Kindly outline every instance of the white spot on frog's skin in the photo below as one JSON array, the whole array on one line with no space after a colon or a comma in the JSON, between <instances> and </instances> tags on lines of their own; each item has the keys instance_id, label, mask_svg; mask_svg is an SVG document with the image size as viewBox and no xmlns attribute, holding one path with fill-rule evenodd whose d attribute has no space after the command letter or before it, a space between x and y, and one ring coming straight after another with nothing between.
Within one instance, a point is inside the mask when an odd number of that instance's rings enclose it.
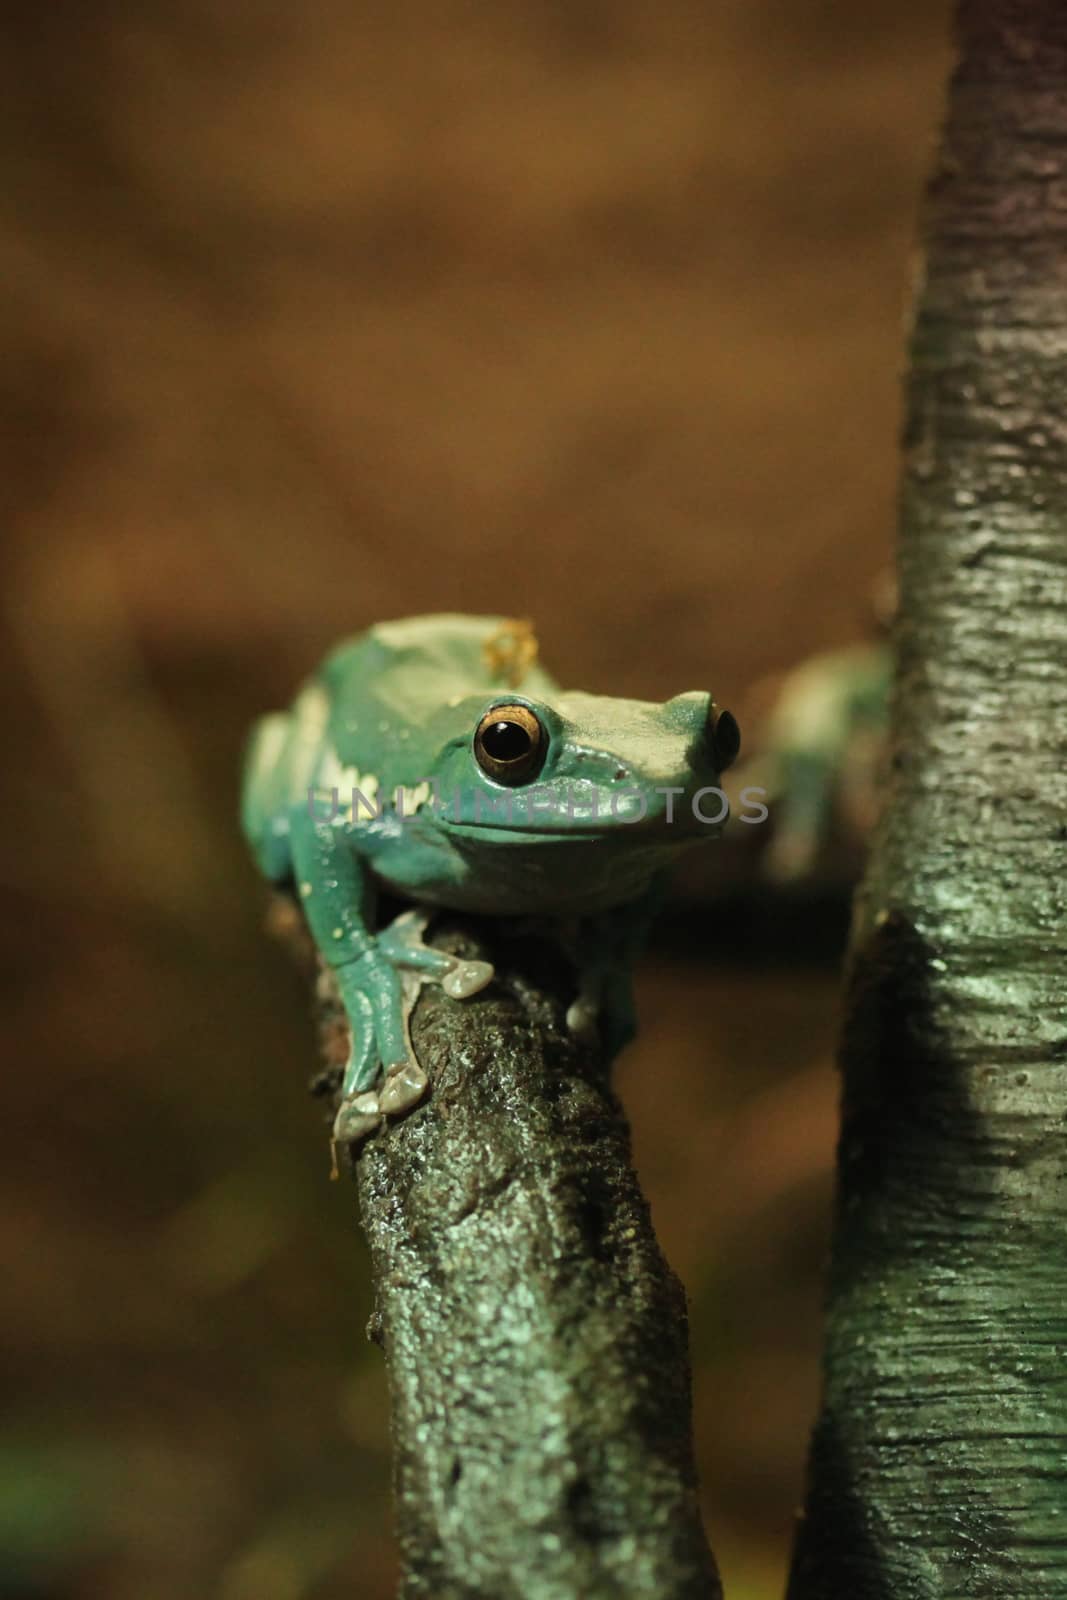
<instances>
[{"instance_id":1,"label":"white spot on frog's skin","mask_svg":"<svg viewBox=\"0 0 1067 1600\"><path fill-rule=\"evenodd\" d=\"M413 787L398 786L394 792L394 804L397 810L402 811L404 816L411 816L430 798L431 790L429 782L424 781Z\"/></svg>"},{"instance_id":2,"label":"white spot on frog's skin","mask_svg":"<svg viewBox=\"0 0 1067 1600\"><path fill-rule=\"evenodd\" d=\"M303 689L293 704L292 713L297 730L303 736L320 737L328 719L330 704L329 697L326 692L320 685L312 683Z\"/></svg>"},{"instance_id":3,"label":"white spot on frog's skin","mask_svg":"<svg viewBox=\"0 0 1067 1600\"><path fill-rule=\"evenodd\" d=\"M313 887L311 883L306 881L301 883L300 888L301 897L308 898L313 894Z\"/></svg>"},{"instance_id":4,"label":"white spot on frog's skin","mask_svg":"<svg viewBox=\"0 0 1067 1600\"><path fill-rule=\"evenodd\" d=\"M363 823L377 814L377 798L380 785L378 777L370 772L360 777L354 786L360 794L353 799L353 823Z\"/></svg>"},{"instance_id":5,"label":"white spot on frog's skin","mask_svg":"<svg viewBox=\"0 0 1067 1600\"><path fill-rule=\"evenodd\" d=\"M296 699L287 720L286 741L283 753L288 770L288 779L291 789L291 798L296 799L305 793L311 783L329 716L330 700L325 690L319 684L308 684Z\"/></svg>"},{"instance_id":6,"label":"white spot on frog's skin","mask_svg":"<svg viewBox=\"0 0 1067 1600\"><path fill-rule=\"evenodd\" d=\"M339 927L332 930L332 937L336 940L343 938L343 929Z\"/></svg>"},{"instance_id":7,"label":"white spot on frog's skin","mask_svg":"<svg viewBox=\"0 0 1067 1600\"><path fill-rule=\"evenodd\" d=\"M350 804L351 790L360 786L360 775L358 769L353 765L346 766L342 764L336 751L332 746L328 746L323 754L319 769L317 783L319 787L328 790L335 787L339 790L339 799L343 807Z\"/></svg>"},{"instance_id":8,"label":"white spot on frog's skin","mask_svg":"<svg viewBox=\"0 0 1067 1600\"><path fill-rule=\"evenodd\" d=\"M264 718L260 724L254 750L254 769L256 776L260 778L272 772L278 761L290 728L289 718L282 714Z\"/></svg>"}]
</instances>

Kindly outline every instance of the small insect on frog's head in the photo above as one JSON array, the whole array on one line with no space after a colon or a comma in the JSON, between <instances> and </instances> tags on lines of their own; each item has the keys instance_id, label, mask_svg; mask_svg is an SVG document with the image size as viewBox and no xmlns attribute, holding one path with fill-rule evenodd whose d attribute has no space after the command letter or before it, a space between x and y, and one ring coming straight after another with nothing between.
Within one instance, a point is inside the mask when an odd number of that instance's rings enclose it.
<instances>
[{"instance_id":1,"label":"small insect on frog's head","mask_svg":"<svg viewBox=\"0 0 1067 1600\"><path fill-rule=\"evenodd\" d=\"M689 692L659 704L566 691L536 696L503 689L480 696L466 696L450 709L467 724L447 741L435 765L444 806L437 821L456 838L548 848L554 843L607 839L623 848L642 845L664 854L719 831L729 811L718 781L739 753L740 734L732 714L717 707L706 692Z\"/></svg>"}]
</instances>

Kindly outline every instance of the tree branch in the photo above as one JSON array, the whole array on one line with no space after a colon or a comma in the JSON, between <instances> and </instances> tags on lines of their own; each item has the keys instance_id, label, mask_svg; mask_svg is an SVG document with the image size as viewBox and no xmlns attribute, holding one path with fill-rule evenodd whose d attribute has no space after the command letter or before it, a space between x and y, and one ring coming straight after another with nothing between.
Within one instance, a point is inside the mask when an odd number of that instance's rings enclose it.
<instances>
[{"instance_id":1,"label":"tree branch","mask_svg":"<svg viewBox=\"0 0 1067 1600\"><path fill-rule=\"evenodd\" d=\"M632 1167L627 1124L595 1052L576 1043L564 1023L574 977L553 947L511 934L505 924L451 922L433 938L442 948L494 961L498 980L473 1002L452 1002L432 985L424 989L413 1017L413 1041L433 1083L428 1102L366 1143L356 1163L362 1217L370 1247L377 1300L371 1333L386 1352L391 1385L395 1485L405 1600L578 1600L712 1600L721 1593L700 1520L692 1445L685 1294L662 1256ZM318 988L326 1052L335 1064L320 1085L333 1093L348 1040L328 980ZM289 934L303 926L296 910L289 909Z\"/></svg>"},{"instance_id":2,"label":"tree branch","mask_svg":"<svg viewBox=\"0 0 1067 1600\"><path fill-rule=\"evenodd\" d=\"M927 263L913 339L899 553L901 584L891 792L857 910L843 1043L844 1101L827 1338L825 1398L812 1449L810 1490L790 1587L791 1600L893 1600L966 1596L1029 1600L1067 1596L1067 982L1067 423L1067 10L1059 0L963 0L958 12L960 56L926 218Z\"/></svg>"}]
</instances>

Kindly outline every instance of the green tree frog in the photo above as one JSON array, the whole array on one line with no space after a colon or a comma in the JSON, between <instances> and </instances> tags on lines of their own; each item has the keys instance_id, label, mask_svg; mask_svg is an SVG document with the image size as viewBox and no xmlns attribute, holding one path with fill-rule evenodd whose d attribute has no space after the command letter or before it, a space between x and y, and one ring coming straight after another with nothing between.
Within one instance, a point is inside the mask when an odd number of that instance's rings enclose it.
<instances>
[{"instance_id":1,"label":"green tree frog","mask_svg":"<svg viewBox=\"0 0 1067 1600\"><path fill-rule=\"evenodd\" d=\"M421 1101L429 1083L412 1047L409 1022L421 983L437 981L452 998L468 999L493 980L493 967L433 949L422 939L434 907L509 917L550 917L570 928L579 981L567 1023L577 1031L599 1025L605 1049L612 1053L634 1032L629 973L657 880L678 855L717 835L729 809L717 781L739 752L737 723L704 692L687 692L660 704L562 690L540 665L530 624L500 617L436 615L383 623L340 644L301 689L289 711L265 716L255 726L247 750L242 801L242 826L262 873L277 885L294 885L322 961L332 970L352 1035L333 1139L352 1144ZM377 901L382 889L413 904L386 927L378 926Z\"/></svg>"}]
</instances>

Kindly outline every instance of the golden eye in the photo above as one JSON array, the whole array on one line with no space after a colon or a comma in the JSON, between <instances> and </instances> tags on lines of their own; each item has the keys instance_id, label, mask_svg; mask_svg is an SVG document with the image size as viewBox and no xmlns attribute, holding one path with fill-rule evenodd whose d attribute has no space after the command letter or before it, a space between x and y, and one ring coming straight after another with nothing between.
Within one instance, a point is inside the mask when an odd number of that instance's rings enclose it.
<instances>
[{"instance_id":1,"label":"golden eye","mask_svg":"<svg viewBox=\"0 0 1067 1600\"><path fill-rule=\"evenodd\" d=\"M539 720L529 708L520 704L506 704L495 707L484 715L477 728L474 739L474 756L483 771L497 782L508 785L518 785L531 779L539 770L543 761L547 742L545 732Z\"/></svg>"}]
</instances>

